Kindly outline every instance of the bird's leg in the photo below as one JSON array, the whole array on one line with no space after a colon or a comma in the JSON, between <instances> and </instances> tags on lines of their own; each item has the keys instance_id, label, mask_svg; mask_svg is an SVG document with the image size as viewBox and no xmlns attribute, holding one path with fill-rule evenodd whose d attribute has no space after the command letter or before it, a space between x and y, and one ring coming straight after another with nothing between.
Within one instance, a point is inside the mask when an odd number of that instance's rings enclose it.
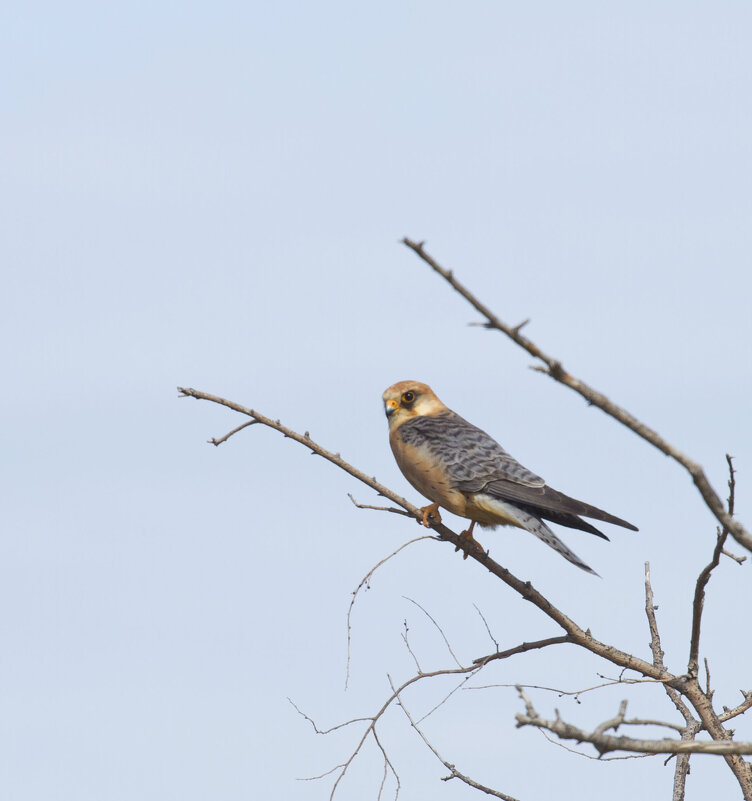
<instances>
[{"instance_id":1,"label":"bird's leg","mask_svg":"<svg viewBox=\"0 0 752 801\"><path fill-rule=\"evenodd\" d=\"M432 522L437 523L441 523L441 517L439 511L439 503L435 503L421 508L420 511L422 514L422 525L429 528L429 518L432 518Z\"/></svg>"},{"instance_id":2,"label":"bird's leg","mask_svg":"<svg viewBox=\"0 0 752 801\"><path fill-rule=\"evenodd\" d=\"M469 540L475 542L473 535L473 531L476 521L472 520L470 525L468 529L462 532L461 532L460 536Z\"/></svg>"},{"instance_id":3,"label":"bird's leg","mask_svg":"<svg viewBox=\"0 0 752 801\"><path fill-rule=\"evenodd\" d=\"M473 531L476 521L472 520L470 525L468 529L460 533L460 537L468 541L478 548L482 547L478 543L473 536ZM468 555L467 550L463 555L463 559L467 559ZM461 549L458 544L455 549L455 552Z\"/></svg>"}]
</instances>

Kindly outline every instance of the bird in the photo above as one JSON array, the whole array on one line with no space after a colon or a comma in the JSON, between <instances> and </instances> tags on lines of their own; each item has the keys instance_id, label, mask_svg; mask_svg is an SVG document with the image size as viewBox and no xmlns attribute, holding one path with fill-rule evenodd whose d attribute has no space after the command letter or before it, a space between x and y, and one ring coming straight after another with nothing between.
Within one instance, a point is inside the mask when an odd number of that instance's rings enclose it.
<instances>
[{"instance_id":1,"label":"bird","mask_svg":"<svg viewBox=\"0 0 752 801\"><path fill-rule=\"evenodd\" d=\"M411 380L397 382L385 390L382 397L389 426L389 441L396 462L404 476L414 488L433 503L420 509L423 526L441 522L439 506L471 521L468 530L462 532L462 536L472 542L474 525L492 529L499 525L517 527L529 531L574 565L591 574L598 575L557 537L545 521L588 532L607 540L607 536L581 517L586 517L637 531L636 526L596 507L570 497L548 486L544 480L517 461L491 436L447 407L427 384Z\"/></svg>"}]
</instances>

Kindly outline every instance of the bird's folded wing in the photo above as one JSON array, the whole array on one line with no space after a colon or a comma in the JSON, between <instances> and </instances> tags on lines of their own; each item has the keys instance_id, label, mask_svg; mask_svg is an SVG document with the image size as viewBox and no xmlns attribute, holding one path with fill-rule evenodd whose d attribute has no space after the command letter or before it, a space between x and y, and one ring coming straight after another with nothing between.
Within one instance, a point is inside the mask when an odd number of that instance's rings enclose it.
<instances>
[{"instance_id":1,"label":"bird's folded wing","mask_svg":"<svg viewBox=\"0 0 752 801\"><path fill-rule=\"evenodd\" d=\"M541 487L530 487L502 478L492 478L485 487L483 491L494 497L504 500L515 502L539 512L543 516L567 526L566 519L556 519L560 515L570 515L581 516L621 526L633 530L638 530L634 525L597 507L572 498L545 485Z\"/></svg>"}]
</instances>

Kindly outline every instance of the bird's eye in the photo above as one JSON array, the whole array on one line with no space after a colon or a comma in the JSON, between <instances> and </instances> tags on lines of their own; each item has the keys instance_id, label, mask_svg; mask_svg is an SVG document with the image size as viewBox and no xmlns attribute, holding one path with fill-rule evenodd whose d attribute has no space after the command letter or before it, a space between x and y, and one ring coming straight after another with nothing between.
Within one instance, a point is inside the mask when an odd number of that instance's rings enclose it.
<instances>
[{"instance_id":1,"label":"bird's eye","mask_svg":"<svg viewBox=\"0 0 752 801\"><path fill-rule=\"evenodd\" d=\"M402 402L407 404L412 403L415 399L415 393L411 391L407 391L402 396Z\"/></svg>"}]
</instances>

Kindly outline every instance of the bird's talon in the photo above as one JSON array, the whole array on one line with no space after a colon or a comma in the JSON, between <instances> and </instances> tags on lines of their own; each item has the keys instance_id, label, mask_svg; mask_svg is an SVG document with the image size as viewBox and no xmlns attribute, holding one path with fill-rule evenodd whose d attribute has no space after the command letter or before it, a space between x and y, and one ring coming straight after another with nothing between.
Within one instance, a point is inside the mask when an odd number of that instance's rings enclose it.
<instances>
[{"instance_id":1,"label":"bird's talon","mask_svg":"<svg viewBox=\"0 0 752 801\"><path fill-rule=\"evenodd\" d=\"M459 535L461 539L465 541L468 546L472 546L478 550L482 550L481 546L474 538L472 533L475 525L475 521L471 521L470 527ZM469 554L469 550L465 550L463 554L463 559L467 559ZM458 543L455 549L455 552L461 549L461 543Z\"/></svg>"},{"instance_id":2,"label":"bird's talon","mask_svg":"<svg viewBox=\"0 0 752 801\"><path fill-rule=\"evenodd\" d=\"M470 525L468 529L460 533L460 537L469 541L477 545L477 541L474 540L473 533L474 527L476 521L472 520Z\"/></svg>"},{"instance_id":3,"label":"bird's talon","mask_svg":"<svg viewBox=\"0 0 752 801\"><path fill-rule=\"evenodd\" d=\"M439 503L435 503L419 509L422 515L422 525L425 527L430 527L429 518L434 524L441 524L441 516L439 512Z\"/></svg>"}]
</instances>

